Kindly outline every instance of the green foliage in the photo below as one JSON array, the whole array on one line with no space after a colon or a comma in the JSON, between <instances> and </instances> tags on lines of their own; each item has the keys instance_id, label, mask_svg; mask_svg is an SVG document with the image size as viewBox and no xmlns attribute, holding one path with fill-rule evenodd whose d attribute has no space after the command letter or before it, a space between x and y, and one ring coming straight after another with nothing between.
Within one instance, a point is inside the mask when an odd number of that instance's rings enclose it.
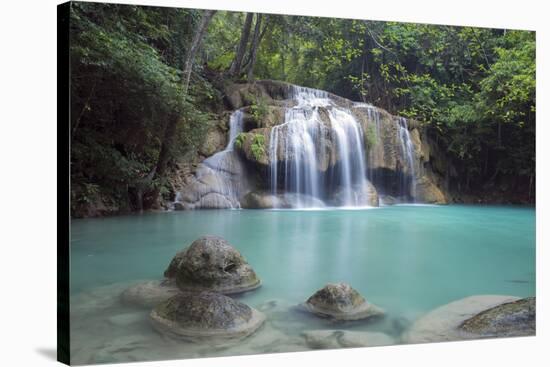
<instances>
[{"instance_id":1,"label":"green foliage","mask_svg":"<svg viewBox=\"0 0 550 367\"><path fill-rule=\"evenodd\" d=\"M266 99L262 96L258 97L254 96L254 100L253 104L250 105L250 112L256 122L261 122L267 115L269 111L268 109L268 105Z\"/></svg>"},{"instance_id":2,"label":"green foliage","mask_svg":"<svg viewBox=\"0 0 550 367\"><path fill-rule=\"evenodd\" d=\"M236 148L240 150L244 148L245 143L247 139L251 139L250 142L250 151L252 155L256 161L260 161L266 155L265 139L264 135L258 134L254 134L246 133L240 133L236 138L234 144Z\"/></svg>"},{"instance_id":3,"label":"green foliage","mask_svg":"<svg viewBox=\"0 0 550 367\"><path fill-rule=\"evenodd\" d=\"M393 113L416 119L427 126L428 133L445 148L457 171L451 181L455 186L472 187L495 181L500 177L512 177L521 183L516 190L527 190L526 183L532 182L535 172L535 32L324 18L270 15L265 17L254 70L254 76L264 79L276 79L310 87L324 89L350 99L372 103ZM229 81L225 73L231 65L244 23L245 13L218 12L211 23L195 62L189 93L184 96L181 85L181 73L188 48L201 15L200 10L91 3L73 3L71 15L71 152L72 156L71 175L75 203L90 201L96 196L111 198L118 205L123 205L137 185L152 169L157 161L167 121L178 120L172 157L190 159L202 142L209 125L223 109L221 86ZM265 100L250 95L250 113L256 121L264 120L269 111ZM255 134L251 141L251 152L257 160L265 155L265 137ZM151 184L167 196L170 186L166 177L159 177ZM365 132L366 145L369 150L376 142L374 130L369 126ZM246 135L239 135L234 144L242 149ZM248 53L243 61L243 69L251 61Z\"/></svg>"},{"instance_id":4,"label":"green foliage","mask_svg":"<svg viewBox=\"0 0 550 367\"><path fill-rule=\"evenodd\" d=\"M156 165L166 122L177 117L179 122L175 134L177 149L169 153L173 156L191 153L200 145L205 134L208 120L221 100L220 94L207 81L195 77L189 95L183 96L181 82L181 71L186 47L192 34L195 12L181 9L160 8L91 3L71 3L71 41L70 45L71 67L71 170L73 214L77 204L89 202L99 195L120 207L132 205L132 192ZM159 177L150 184L162 194L168 195L169 185L165 177Z\"/></svg>"},{"instance_id":5,"label":"green foliage","mask_svg":"<svg viewBox=\"0 0 550 367\"><path fill-rule=\"evenodd\" d=\"M265 138L263 135L259 134L254 134L253 138L252 139L251 150L252 154L256 161L260 161L265 155L266 154L265 145Z\"/></svg>"},{"instance_id":6,"label":"green foliage","mask_svg":"<svg viewBox=\"0 0 550 367\"><path fill-rule=\"evenodd\" d=\"M236 138L234 144L237 149L241 150L246 139L246 133L240 133Z\"/></svg>"}]
</instances>

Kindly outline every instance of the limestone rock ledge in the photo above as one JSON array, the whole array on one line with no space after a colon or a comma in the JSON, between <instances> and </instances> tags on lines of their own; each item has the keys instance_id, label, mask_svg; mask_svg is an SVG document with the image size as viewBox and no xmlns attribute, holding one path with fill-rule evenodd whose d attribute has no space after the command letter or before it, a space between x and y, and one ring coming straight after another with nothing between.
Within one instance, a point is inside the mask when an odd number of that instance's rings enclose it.
<instances>
[{"instance_id":1,"label":"limestone rock ledge","mask_svg":"<svg viewBox=\"0 0 550 367\"><path fill-rule=\"evenodd\" d=\"M477 295L458 300L442 306L430 312L416 321L402 337L403 343L420 343L475 339L487 337L523 336L535 334L535 313L534 298L521 299L517 297L497 295Z\"/></svg>"}]
</instances>

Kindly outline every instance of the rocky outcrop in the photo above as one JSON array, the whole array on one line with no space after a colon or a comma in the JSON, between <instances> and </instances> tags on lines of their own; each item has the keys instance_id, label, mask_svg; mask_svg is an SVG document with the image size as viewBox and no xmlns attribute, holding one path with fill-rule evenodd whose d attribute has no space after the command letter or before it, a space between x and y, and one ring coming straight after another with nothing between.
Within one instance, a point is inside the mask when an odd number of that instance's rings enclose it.
<instances>
[{"instance_id":1,"label":"rocky outcrop","mask_svg":"<svg viewBox=\"0 0 550 367\"><path fill-rule=\"evenodd\" d=\"M429 179L428 176L424 175L416 179L416 186L415 184L416 193L415 197L417 201L424 203L435 204L448 204L448 199L446 195L441 188L436 185L433 180Z\"/></svg>"},{"instance_id":2,"label":"rocky outcrop","mask_svg":"<svg viewBox=\"0 0 550 367\"><path fill-rule=\"evenodd\" d=\"M207 157L211 156L217 152L223 150L227 143L227 129L222 128L223 125L217 124L208 129L205 138L203 142L199 148L199 154Z\"/></svg>"},{"instance_id":3,"label":"rocky outcrop","mask_svg":"<svg viewBox=\"0 0 550 367\"><path fill-rule=\"evenodd\" d=\"M331 182L336 173L342 172L341 144L338 139L338 126L333 126L335 115L334 110L343 111L360 126L365 148L364 157L366 174L370 182L367 187L354 190L360 196L364 196L368 205L378 206L378 194L395 198L399 201L444 204L450 200L444 188L445 184L442 159L434 155L441 153L432 148L425 129L419 122L394 116L382 109L367 104L354 102L327 92L316 91L331 103L315 106L316 121L310 144L315 147L315 158L312 165L320 181L332 186L320 191L333 193L319 199L338 203L338 187L342 182ZM227 85L225 91L227 103L234 109L242 112L242 131L235 141L233 152L223 154L223 159L211 159L222 153L211 154L186 181L179 190L180 194L176 199L175 209L254 207L265 208L274 207L265 200L278 201L280 197L264 198L263 203L251 203L250 198L243 199L249 192L273 191L270 171L277 165L278 173L304 159L295 156L295 151L289 148L289 136L298 132L289 132L289 125L285 123L289 109L301 103L295 93L304 89L287 83L269 80L260 80L253 83L236 83ZM200 153L208 155L223 149L221 133L225 129L218 125L210 129ZM412 151L408 148L410 139ZM277 183L281 191L281 182ZM286 207L282 203L277 207ZM405 138L403 127L407 133Z\"/></svg>"},{"instance_id":4,"label":"rocky outcrop","mask_svg":"<svg viewBox=\"0 0 550 367\"><path fill-rule=\"evenodd\" d=\"M360 205L378 207L379 205L379 199L377 191L373 184L367 180L361 185L356 185L352 187L352 194L355 200L354 201ZM338 206L339 205L345 205L345 199L344 201L345 194L341 188L332 196L333 203Z\"/></svg>"},{"instance_id":5,"label":"rocky outcrop","mask_svg":"<svg viewBox=\"0 0 550 367\"><path fill-rule=\"evenodd\" d=\"M229 294L240 293L258 288L261 283L255 272L240 253L221 237L213 236L205 236L196 240L182 252L178 253L169 266L165 273L174 277L179 288L184 291L197 291L206 290Z\"/></svg>"},{"instance_id":6,"label":"rocky outcrop","mask_svg":"<svg viewBox=\"0 0 550 367\"><path fill-rule=\"evenodd\" d=\"M185 176L185 180L179 189L174 206L174 210L205 209L232 208L238 208L240 205L237 199L241 190L245 190L247 186L247 173L241 161L235 152L220 152L210 158L198 167L194 174Z\"/></svg>"},{"instance_id":7,"label":"rocky outcrop","mask_svg":"<svg viewBox=\"0 0 550 367\"><path fill-rule=\"evenodd\" d=\"M126 304L147 308L149 309L179 293L179 289L176 285L174 280L165 279L163 280L155 280L142 282L134 285L122 292L121 297L122 302Z\"/></svg>"},{"instance_id":8,"label":"rocky outcrop","mask_svg":"<svg viewBox=\"0 0 550 367\"><path fill-rule=\"evenodd\" d=\"M256 331L265 321L264 315L258 311L238 301L218 293L204 291L200 292L187 292L179 294L156 306L150 314L151 321L154 328L161 333L171 337L196 342L217 342L225 340L237 340L248 336Z\"/></svg>"},{"instance_id":9,"label":"rocky outcrop","mask_svg":"<svg viewBox=\"0 0 550 367\"><path fill-rule=\"evenodd\" d=\"M242 208L251 209L271 209L275 208L284 209L296 208L296 204L300 203L308 207L316 207L321 208L325 206L324 202L314 197L301 194L290 193L284 194L277 194L275 195L270 192L262 191L253 191L245 195L241 201Z\"/></svg>"},{"instance_id":10,"label":"rocky outcrop","mask_svg":"<svg viewBox=\"0 0 550 367\"><path fill-rule=\"evenodd\" d=\"M357 291L347 284L343 283L337 283L335 284L328 284L313 295L304 303L301 306L301 308L314 314L321 317L325 317L340 321L367 319L368 318L382 316L385 312L378 307L367 302Z\"/></svg>"},{"instance_id":11,"label":"rocky outcrop","mask_svg":"<svg viewBox=\"0 0 550 367\"><path fill-rule=\"evenodd\" d=\"M327 349L344 348L365 347L391 345L394 344L394 340L386 334L378 332L366 332L342 330L310 330L302 333L308 347L315 349Z\"/></svg>"},{"instance_id":12,"label":"rocky outcrop","mask_svg":"<svg viewBox=\"0 0 550 367\"><path fill-rule=\"evenodd\" d=\"M291 85L287 83L268 80L263 80L252 83L233 83L226 86L225 92L227 100L233 109L238 109L242 107L256 104L260 100L271 105L276 104L276 100L284 100L288 98Z\"/></svg>"},{"instance_id":13,"label":"rocky outcrop","mask_svg":"<svg viewBox=\"0 0 550 367\"><path fill-rule=\"evenodd\" d=\"M492 295L479 295L461 299L435 309L416 321L404 335L402 339L404 343L417 343L475 339L486 337L499 337L531 335L535 335L535 302L533 297L521 300L517 297Z\"/></svg>"}]
</instances>

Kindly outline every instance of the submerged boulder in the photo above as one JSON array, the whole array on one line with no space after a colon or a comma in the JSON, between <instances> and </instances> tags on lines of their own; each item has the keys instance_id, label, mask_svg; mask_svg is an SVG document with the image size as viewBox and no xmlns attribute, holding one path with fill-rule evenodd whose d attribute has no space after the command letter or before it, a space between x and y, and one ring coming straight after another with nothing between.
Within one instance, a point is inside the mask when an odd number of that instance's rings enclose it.
<instances>
[{"instance_id":1,"label":"submerged boulder","mask_svg":"<svg viewBox=\"0 0 550 367\"><path fill-rule=\"evenodd\" d=\"M134 285L122 292L121 297L123 303L141 307L150 308L172 297L180 292L179 288L176 285L174 280L166 279L162 280L155 280L142 282Z\"/></svg>"},{"instance_id":2,"label":"submerged boulder","mask_svg":"<svg viewBox=\"0 0 550 367\"><path fill-rule=\"evenodd\" d=\"M245 292L259 287L261 283L255 272L240 253L229 244L225 239L215 236L205 236L196 240L187 248L176 255L165 272L166 276L175 278L177 286L183 291L196 290L206 290L229 294Z\"/></svg>"},{"instance_id":3,"label":"submerged boulder","mask_svg":"<svg viewBox=\"0 0 550 367\"><path fill-rule=\"evenodd\" d=\"M237 339L243 338L251 334L259 328L265 320L265 315L245 304L218 293L203 291L201 292L186 292L179 294L156 306L151 313L150 317L154 328L161 333L172 337L191 341L202 342Z\"/></svg>"},{"instance_id":4,"label":"submerged boulder","mask_svg":"<svg viewBox=\"0 0 550 367\"><path fill-rule=\"evenodd\" d=\"M383 333L377 332L368 332L341 330L310 330L302 333L308 347L315 349L349 348L358 347L364 347L390 345L395 343L391 337Z\"/></svg>"},{"instance_id":5,"label":"submerged boulder","mask_svg":"<svg viewBox=\"0 0 550 367\"><path fill-rule=\"evenodd\" d=\"M535 298L520 299L512 296L486 295L477 295L458 300L442 306L430 312L415 322L402 338L405 343L439 342L444 341L476 339L486 337L498 337L535 335Z\"/></svg>"},{"instance_id":6,"label":"submerged boulder","mask_svg":"<svg viewBox=\"0 0 550 367\"><path fill-rule=\"evenodd\" d=\"M499 305L484 311L470 318L462 323L458 328L466 332L476 334L481 336L494 337L535 335L536 329L536 301L535 297L530 297Z\"/></svg>"},{"instance_id":7,"label":"submerged boulder","mask_svg":"<svg viewBox=\"0 0 550 367\"><path fill-rule=\"evenodd\" d=\"M309 298L301 307L306 310L318 316L325 317L340 321L365 319L383 315L384 311L378 307L369 303L354 289L350 285L343 283L330 284L329 283Z\"/></svg>"}]
</instances>

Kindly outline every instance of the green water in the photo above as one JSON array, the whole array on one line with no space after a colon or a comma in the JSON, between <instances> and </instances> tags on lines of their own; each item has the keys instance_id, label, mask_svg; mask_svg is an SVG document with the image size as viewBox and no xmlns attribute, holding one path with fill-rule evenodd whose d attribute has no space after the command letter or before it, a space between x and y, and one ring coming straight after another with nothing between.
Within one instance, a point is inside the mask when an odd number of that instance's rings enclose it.
<instances>
[{"instance_id":1,"label":"green water","mask_svg":"<svg viewBox=\"0 0 550 367\"><path fill-rule=\"evenodd\" d=\"M459 206L394 206L367 210L279 211L221 210L159 213L98 219L73 220L71 238L71 295L91 294L102 287L148 279L159 279L174 254L201 235L212 234L224 237L243 254L263 281L262 287L241 297L242 301L254 307L272 299L283 300L289 304L301 303L326 283L343 281L352 285L369 301L387 310L387 321L370 327L391 334L397 333L394 320L410 321L436 307L467 296L479 294L504 294L524 297L535 294L535 212L534 208ZM116 331L99 329L86 336L88 328L83 326L72 333L74 337L103 339L103 346ZM81 362L103 361L80 349ZM189 355L165 353L167 358L184 357ZM307 318L299 329L307 328L312 321ZM144 325L137 332L148 333L149 327ZM80 315L74 313L73 318L78 325ZM131 353L117 360L131 359ZM300 317L290 313L288 319ZM279 313L279 319L285 319L284 313ZM199 351L189 357L203 355ZM209 355L218 355L213 350Z\"/></svg>"}]
</instances>

